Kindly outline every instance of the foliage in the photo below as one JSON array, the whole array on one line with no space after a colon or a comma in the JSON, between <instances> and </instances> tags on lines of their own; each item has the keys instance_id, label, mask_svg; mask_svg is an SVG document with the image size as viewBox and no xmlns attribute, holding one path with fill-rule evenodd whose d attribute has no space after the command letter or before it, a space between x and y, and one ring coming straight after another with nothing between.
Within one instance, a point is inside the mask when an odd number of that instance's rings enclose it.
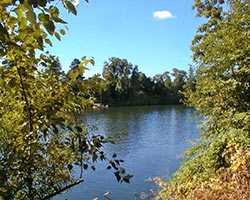
<instances>
[{"instance_id":1,"label":"foliage","mask_svg":"<svg viewBox=\"0 0 250 200\"><path fill-rule=\"evenodd\" d=\"M99 81L105 89L101 90L100 95L97 95L97 99L102 103L113 105L135 105L174 104L180 104L180 99L184 96L179 93L179 91L183 90L186 80L186 73L185 71L174 68L172 73L173 83L169 72L165 72L162 74L156 74L153 78L147 77L144 73L140 72L137 65L134 66L125 59L115 58L117 57L113 57L109 59L109 61L104 63L103 74L103 80L101 77ZM92 78L95 79L95 76Z\"/></svg>"},{"instance_id":2,"label":"foliage","mask_svg":"<svg viewBox=\"0 0 250 200\"><path fill-rule=\"evenodd\" d=\"M249 28L250 16L250 0L226 0L227 6L223 5L224 1L211 0L209 1L196 0L194 6L198 11L198 16L205 16L209 21L200 27L197 34L192 43L192 49L194 52L194 59L197 63L196 76L196 90L187 89L184 93L186 97L186 104L194 107L198 110L198 114L205 117L206 119L201 130L201 138L197 144L185 153L186 159L171 181L165 189L159 194L159 198L186 199L249 199L249 180L250 168L249 163L250 139L250 84L250 50L248 44L250 40Z\"/></svg>"},{"instance_id":3,"label":"foliage","mask_svg":"<svg viewBox=\"0 0 250 200\"><path fill-rule=\"evenodd\" d=\"M70 1L62 0L55 2L51 0L1 0L0 5L0 106L0 198L7 199L44 199L59 191L74 180L72 174L77 165L81 170L80 179L84 169L91 168L95 171L94 163L99 160L107 160L115 172L115 176L119 182L129 182L131 176L126 174L124 169L120 167L121 160L116 158L108 159L102 149L102 145L110 140L100 135L93 135L90 128L76 120L76 114L93 103L94 99L92 94L95 87L91 81L79 81L77 77L82 76L88 63L94 64L94 60L85 58L66 74L62 72L57 57L44 53L46 44L52 46L50 38L54 36L60 40L65 33L64 29L56 29L67 22L61 19L57 3L62 3L66 10L74 14L78 13L75 7Z\"/></svg>"},{"instance_id":4,"label":"foliage","mask_svg":"<svg viewBox=\"0 0 250 200\"><path fill-rule=\"evenodd\" d=\"M122 99L123 98L127 96L127 94L129 83L129 76L131 73L132 65L125 59L122 60L114 57L109 59L109 62L105 62L104 64L103 75L106 80L108 83L107 84L110 89L110 96L116 101L121 101Z\"/></svg>"}]
</instances>

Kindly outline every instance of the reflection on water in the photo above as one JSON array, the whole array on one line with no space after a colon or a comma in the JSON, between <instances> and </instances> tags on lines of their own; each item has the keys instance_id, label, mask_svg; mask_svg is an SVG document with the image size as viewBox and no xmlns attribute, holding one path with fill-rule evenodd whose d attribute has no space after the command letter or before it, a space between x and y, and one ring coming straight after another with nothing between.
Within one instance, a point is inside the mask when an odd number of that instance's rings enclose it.
<instances>
[{"instance_id":1,"label":"reflection on water","mask_svg":"<svg viewBox=\"0 0 250 200\"><path fill-rule=\"evenodd\" d=\"M106 199L103 195L106 191L111 191L109 197L113 200L130 200L135 199L143 193L150 193L150 189L157 189L153 182L144 181L150 177L161 176L168 177L177 170L180 165L181 159L177 156L183 153L189 146L188 140L197 138L198 134L197 123L197 119L189 120L195 110L181 106L145 106L141 107L125 107L102 109L87 112L81 116L89 124L96 124L98 127L98 133L112 137L116 144L107 144L104 151L111 155L115 152L125 161L124 166L129 173L134 175L130 184L121 184L117 183L113 174L108 170L106 170L107 163L97 163L97 171L93 172L87 169L84 176L85 182L75 187L66 193L55 198L57 200L61 199L78 200L90 200L96 197L100 199Z\"/></svg>"}]
</instances>

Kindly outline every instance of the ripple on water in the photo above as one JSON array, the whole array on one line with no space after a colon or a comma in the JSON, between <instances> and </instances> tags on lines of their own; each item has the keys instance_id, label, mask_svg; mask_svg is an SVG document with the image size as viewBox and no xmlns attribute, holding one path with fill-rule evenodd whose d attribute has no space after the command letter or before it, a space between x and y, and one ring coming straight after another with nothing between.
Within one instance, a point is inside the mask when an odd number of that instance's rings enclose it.
<instances>
[{"instance_id":1,"label":"ripple on water","mask_svg":"<svg viewBox=\"0 0 250 200\"><path fill-rule=\"evenodd\" d=\"M150 194L150 188L157 189L154 182L144 181L150 177L162 176L169 177L177 170L180 165L181 159L177 156L183 153L190 145L187 141L197 138L199 131L197 128L197 118L191 120L190 118L195 110L181 106L143 106L139 107L121 107L97 110L88 112L82 115L82 119L87 121L88 124L97 124L98 128L98 133L110 136L115 140L116 144L106 144L105 151L111 156L115 151L121 158L125 160L124 166L128 172L134 175L130 184L118 184L115 179L112 173L106 169L107 164L98 162L96 171L94 172L87 170L84 175L85 182L75 187L66 193L54 198L57 200L61 199L80 200L91 200L96 197L100 199L106 199L102 195L108 191L112 193L108 196L113 200L121 199L126 200L134 199L142 194Z\"/></svg>"}]
</instances>

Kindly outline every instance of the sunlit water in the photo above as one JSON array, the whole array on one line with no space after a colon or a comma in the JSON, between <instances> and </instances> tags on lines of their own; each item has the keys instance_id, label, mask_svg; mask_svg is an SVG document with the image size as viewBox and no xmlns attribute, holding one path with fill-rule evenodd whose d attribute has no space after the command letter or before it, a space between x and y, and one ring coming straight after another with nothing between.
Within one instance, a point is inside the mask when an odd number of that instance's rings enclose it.
<instances>
[{"instance_id":1,"label":"sunlit water","mask_svg":"<svg viewBox=\"0 0 250 200\"><path fill-rule=\"evenodd\" d=\"M91 200L97 197L99 199L107 199L102 195L110 190L111 194L108 197L113 200L130 200L143 198L150 199L150 197L145 198L146 194L150 194L150 189L157 191L158 189L154 182L146 180L152 177L164 177L168 179L179 167L182 159L180 155L190 146L189 140L197 138L199 133L197 118L190 119L195 110L181 106L145 106L141 107L122 107L103 109L99 109L83 114L82 118L86 120L88 124L96 124L99 128L98 133L108 136L112 136L117 144L109 144L105 146L105 152L111 155L115 152L121 158L126 161L122 165L127 172L134 175L129 185L125 183L121 184L117 183L116 179L111 170L106 170L107 163L103 162L96 165L96 170L94 173L91 169L84 171L84 182L74 187L65 193L54 198L56 200ZM78 174L76 171L76 178Z\"/></svg>"}]
</instances>

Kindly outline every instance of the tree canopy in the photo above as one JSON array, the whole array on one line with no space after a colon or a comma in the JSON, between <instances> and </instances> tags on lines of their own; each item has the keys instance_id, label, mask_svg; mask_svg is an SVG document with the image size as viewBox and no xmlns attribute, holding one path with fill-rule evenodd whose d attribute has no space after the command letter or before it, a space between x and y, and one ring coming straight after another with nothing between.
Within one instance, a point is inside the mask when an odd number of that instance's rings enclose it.
<instances>
[{"instance_id":1,"label":"tree canopy","mask_svg":"<svg viewBox=\"0 0 250 200\"><path fill-rule=\"evenodd\" d=\"M183 88L186 83L187 79L187 73L183 70L179 70L173 67L173 74L167 71L161 74L157 74L153 77L147 77L144 73L139 71L139 66L131 64L127 59L123 59L115 57L111 57L108 61L104 62L103 73L102 72L103 77L99 77L99 81L102 85L103 89L99 90L101 91L95 95L98 101L102 103L114 106L143 105L168 105L181 104L180 100L184 97L180 92ZM95 80L97 78L94 76L88 79L91 80ZM196 87L194 81L192 87ZM193 77L194 79L194 74L191 74Z\"/></svg>"},{"instance_id":2,"label":"tree canopy","mask_svg":"<svg viewBox=\"0 0 250 200\"><path fill-rule=\"evenodd\" d=\"M83 180L81 179L76 182L72 175L75 168L79 167L81 172L78 177L82 178L83 170L89 168L95 169L94 163L99 160L106 160L109 164L108 169L113 168L115 176L119 182L128 182L132 175L127 175L124 169L120 167L121 160L117 159L115 154L110 160L102 150L102 145L110 140L105 138L101 135L94 135L89 127L77 119L76 112L82 111L92 103L94 99L93 95L94 83L87 81L78 81L78 77L82 76L88 64L94 64L94 60L84 57L66 74L62 71L57 57L45 52L47 45L53 46L50 37L55 36L59 41L66 31L59 25L68 23L60 18L59 2L68 11L76 15L77 11L72 2L67 0L54 1L50 0L1 0L0 6L0 113L0 199L47 199L59 192L68 188L70 183L77 183Z\"/></svg>"},{"instance_id":3,"label":"tree canopy","mask_svg":"<svg viewBox=\"0 0 250 200\"><path fill-rule=\"evenodd\" d=\"M199 115L204 116L205 120L201 132L201 138L193 148L189 149L186 153L187 158L175 175L169 185L165 187L159 197L164 199L170 196L180 199L249 199L250 191L249 173L250 153L250 83L250 50L249 46L250 36L250 0L229 0L225 1L211 0L196 0L193 8L197 10L197 15L207 17L207 22L199 28L197 34L192 42L193 58L197 65L196 70L196 90L191 90L189 86L184 93L186 100L186 104L196 108Z\"/></svg>"}]
</instances>

